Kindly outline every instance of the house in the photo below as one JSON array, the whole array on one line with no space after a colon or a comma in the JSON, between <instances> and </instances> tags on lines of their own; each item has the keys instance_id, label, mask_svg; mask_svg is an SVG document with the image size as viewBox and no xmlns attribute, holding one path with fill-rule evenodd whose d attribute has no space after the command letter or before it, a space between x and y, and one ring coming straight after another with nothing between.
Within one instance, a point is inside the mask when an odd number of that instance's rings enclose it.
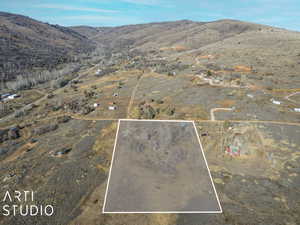
<instances>
[{"instance_id":1,"label":"house","mask_svg":"<svg viewBox=\"0 0 300 225\"><path fill-rule=\"evenodd\" d=\"M21 96L17 94L14 94L10 95L6 98L10 100L20 97Z\"/></svg>"},{"instance_id":2,"label":"house","mask_svg":"<svg viewBox=\"0 0 300 225\"><path fill-rule=\"evenodd\" d=\"M20 95L18 94L4 94L2 95L1 96L2 100L5 101L13 100L14 99L20 97Z\"/></svg>"},{"instance_id":3,"label":"house","mask_svg":"<svg viewBox=\"0 0 300 225\"><path fill-rule=\"evenodd\" d=\"M300 108L294 108L295 113L296 112L300 112Z\"/></svg>"},{"instance_id":4,"label":"house","mask_svg":"<svg viewBox=\"0 0 300 225\"><path fill-rule=\"evenodd\" d=\"M280 101L277 101L273 99L271 99L272 103L278 105L282 104L281 103Z\"/></svg>"},{"instance_id":5,"label":"house","mask_svg":"<svg viewBox=\"0 0 300 225\"><path fill-rule=\"evenodd\" d=\"M112 111L117 110L117 106L113 105L111 106L109 106L108 109Z\"/></svg>"},{"instance_id":6,"label":"house","mask_svg":"<svg viewBox=\"0 0 300 225\"><path fill-rule=\"evenodd\" d=\"M252 98L254 98L254 95L250 94L247 94L247 97Z\"/></svg>"},{"instance_id":7,"label":"house","mask_svg":"<svg viewBox=\"0 0 300 225\"><path fill-rule=\"evenodd\" d=\"M232 145L228 145L230 146L227 146L225 150L225 154L227 154L231 156L239 156L241 155L241 151L239 147Z\"/></svg>"},{"instance_id":8,"label":"house","mask_svg":"<svg viewBox=\"0 0 300 225\"><path fill-rule=\"evenodd\" d=\"M99 69L98 69L95 74L97 75L101 75L99 74L103 71Z\"/></svg>"},{"instance_id":9,"label":"house","mask_svg":"<svg viewBox=\"0 0 300 225\"><path fill-rule=\"evenodd\" d=\"M2 94L1 97L1 99L7 98L7 97L11 95L12 94L7 93L6 94Z\"/></svg>"},{"instance_id":10,"label":"house","mask_svg":"<svg viewBox=\"0 0 300 225\"><path fill-rule=\"evenodd\" d=\"M94 109L95 108L99 107L101 105L98 103L94 103L93 107L94 105Z\"/></svg>"}]
</instances>

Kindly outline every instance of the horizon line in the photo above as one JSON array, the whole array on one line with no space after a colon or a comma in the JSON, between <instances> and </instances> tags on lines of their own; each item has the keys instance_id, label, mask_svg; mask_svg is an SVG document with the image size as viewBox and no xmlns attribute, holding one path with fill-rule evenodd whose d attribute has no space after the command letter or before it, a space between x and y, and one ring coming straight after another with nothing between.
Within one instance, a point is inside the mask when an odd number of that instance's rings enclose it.
<instances>
[{"instance_id":1,"label":"horizon line","mask_svg":"<svg viewBox=\"0 0 300 225\"><path fill-rule=\"evenodd\" d=\"M23 14L10 12L6 11L1 11L0 9L0 13L4 13L21 16L26 17L39 22L51 25L58 25L64 27L81 27L102 28L114 28L128 26L144 25L151 24L171 23L174 22L186 21L194 23L211 23L225 21L229 21L247 23L252 24L269 27L271 28L282 29L289 31L296 32L300 32L300 30L295 30L283 27L254 22L250 21L246 21L237 19L229 18L225 18L214 20L201 21L188 19L184 18L183 19L169 20L164 20L149 22L131 23L127 23L120 25L98 25L100 26L88 25L81 24L75 25L65 25L61 23L53 23L43 20L41 20L32 16Z\"/></svg>"}]
</instances>

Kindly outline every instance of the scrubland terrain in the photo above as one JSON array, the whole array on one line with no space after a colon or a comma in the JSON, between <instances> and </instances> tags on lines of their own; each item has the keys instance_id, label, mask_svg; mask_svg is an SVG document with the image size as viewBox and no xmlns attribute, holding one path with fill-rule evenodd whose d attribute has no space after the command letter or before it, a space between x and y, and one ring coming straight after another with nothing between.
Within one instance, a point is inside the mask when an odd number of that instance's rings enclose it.
<instances>
[{"instance_id":1,"label":"scrubland terrain","mask_svg":"<svg viewBox=\"0 0 300 225\"><path fill-rule=\"evenodd\" d=\"M300 101L300 33L272 27L231 20L224 20L205 23L182 21L102 28L82 27L60 28L50 25L48 38L62 38L65 42L42 39L44 46L30 45L40 61L58 60L58 55L45 54L52 60L38 53L51 48L44 45L50 45L56 48L62 47L74 60L50 64L51 68L38 64L43 69L47 69L46 78L33 82L29 73L24 81L22 74L16 74L17 78L9 76L7 71L24 57L30 58L20 36L28 37L27 30L32 21L27 18L1 13L0 37L2 41L8 42L22 53L17 53L1 44L1 52L12 56L1 58L2 80L1 93L20 94L19 98L2 100L0 104L0 193L10 190L34 190L38 193L37 200L42 203L52 203L55 207L55 215L51 217L0 217L0 224L97 224L101 225L134 224L184 225L217 224L255 225L260 224L300 224L300 168L300 138ZM223 210L222 214L215 215L197 214L101 214L118 121L122 118L168 120L195 120ZM25 27L18 31L15 38L7 36L3 29L9 27L18 28L19 20ZM76 53L74 41L86 50L87 54ZM86 42L95 45L94 52L85 46ZM35 26L47 26L39 22ZM39 75L35 69L35 81Z\"/></svg>"}]
</instances>

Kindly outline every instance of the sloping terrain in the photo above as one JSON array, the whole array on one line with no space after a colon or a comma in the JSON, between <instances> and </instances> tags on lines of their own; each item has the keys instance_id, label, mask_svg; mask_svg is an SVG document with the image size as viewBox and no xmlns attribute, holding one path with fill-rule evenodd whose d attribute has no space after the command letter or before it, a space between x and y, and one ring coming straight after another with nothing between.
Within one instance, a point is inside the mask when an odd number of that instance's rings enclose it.
<instances>
[{"instance_id":1,"label":"sloping terrain","mask_svg":"<svg viewBox=\"0 0 300 225\"><path fill-rule=\"evenodd\" d=\"M167 22L136 25L124 26L108 29L102 34L97 37L100 42L104 39L119 40L129 40L133 42L134 47L145 49L150 48L155 48L181 45L188 49L193 49L202 47L208 44L216 42L239 34L245 32L259 29L264 26L259 25L230 20L226 20L211 22L195 22L187 20L181 20L183 21Z\"/></svg>"},{"instance_id":2,"label":"sloping terrain","mask_svg":"<svg viewBox=\"0 0 300 225\"><path fill-rule=\"evenodd\" d=\"M97 33L98 35L98 29L94 27L86 26L70 26L72 27L68 27L78 33L87 37L92 37L96 35Z\"/></svg>"},{"instance_id":3,"label":"sloping terrain","mask_svg":"<svg viewBox=\"0 0 300 225\"><path fill-rule=\"evenodd\" d=\"M243 72L243 69L248 70L250 79L255 80L260 80L262 86L279 88L296 87L297 82L300 82L299 77L297 74L300 69L300 33L293 31L256 24L233 20L223 20L203 23L184 20L181 21L135 25L118 27L105 29L93 36L93 40L111 47L115 51L123 51L127 49L141 51L152 56L157 58L162 57L168 60L172 59L192 63L196 62L203 70L214 70L218 72L224 72L225 69L229 75L236 72Z\"/></svg>"},{"instance_id":4,"label":"sloping terrain","mask_svg":"<svg viewBox=\"0 0 300 225\"><path fill-rule=\"evenodd\" d=\"M25 74L27 70L34 68L51 69L59 64L72 61L75 55L81 53L91 51L93 46L89 40L84 36L68 28L57 25L52 25L34 20L28 17L2 12L0 12L0 76L0 80L9 80L13 79L20 74Z\"/></svg>"}]
</instances>

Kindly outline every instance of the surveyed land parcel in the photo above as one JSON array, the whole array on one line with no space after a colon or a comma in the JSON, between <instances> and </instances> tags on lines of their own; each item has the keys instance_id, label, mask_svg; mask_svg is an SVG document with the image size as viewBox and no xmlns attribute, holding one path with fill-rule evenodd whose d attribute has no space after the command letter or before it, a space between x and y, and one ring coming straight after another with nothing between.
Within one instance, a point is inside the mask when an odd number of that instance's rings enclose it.
<instances>
[{"instance_id":1,"label":"surveyed land parcel","mask_svg":"<svg viewBox=\"0 0 300 225\"><path fill-rule=\"evenodd\" d=\"M179 121L124 120L120 120L115 145L103 209L104 213L202 213L220 213L222 210L218 198L207 164L195 126L193 122Z\"/></svg>"}]
</instances>

